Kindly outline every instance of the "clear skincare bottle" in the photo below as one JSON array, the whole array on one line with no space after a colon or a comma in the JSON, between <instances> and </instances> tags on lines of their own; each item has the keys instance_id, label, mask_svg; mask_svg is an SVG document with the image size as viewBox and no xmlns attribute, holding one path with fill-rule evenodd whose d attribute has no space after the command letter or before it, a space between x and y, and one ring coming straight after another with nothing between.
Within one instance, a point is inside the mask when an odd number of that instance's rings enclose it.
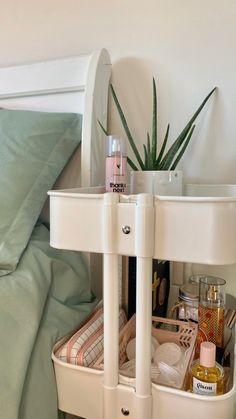
<instances>
[{"instance_id":1,"label":"clear skincare bottle","mask_svg":"<svg viewBox=\"0 0 236 419\"><path fill-rule=\"evenodd\" d=\"M106 192L112 192L125 193L127 185L127 160L126 145L123 139L116 136L108 136L107 139L106 165Z\"/></svg>"},{"instance_id":2,"label":"clear skincare bottle","mask_svg":"<svg viewBox=\"0 0 236 419\"><path fill-rule=\"evenodd\" d=\"M200 359L196 360L192 365L190 372L190 391L196 394L199 394L207 396L213 396L220 395L224 394L224 371L221 365L215 362L216 354L216 346L213 342L201 342L200 351Z\"/></svg>"}]
</instances>

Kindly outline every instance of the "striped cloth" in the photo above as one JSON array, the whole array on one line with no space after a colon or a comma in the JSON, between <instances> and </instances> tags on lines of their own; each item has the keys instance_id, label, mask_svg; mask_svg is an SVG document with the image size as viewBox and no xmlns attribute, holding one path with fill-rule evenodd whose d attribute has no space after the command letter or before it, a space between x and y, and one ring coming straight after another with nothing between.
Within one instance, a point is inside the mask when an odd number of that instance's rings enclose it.
<instances>
[{"instance_id":1,"label":"striped cloth","mask_svg":"<svg viewBox=\"0 0 236 419\"><path fill-rule=\"evenodd\" d=\"M86 323L61 347L57 350L56 355L60 361L76 365L92 368L97 360L102 355L104 346L104 325L103 307L94 312L88 319ZM127 320L124 310L120 308L119 317L119 329L121 330L124 326Z\"/></svg>"}]
</instances>

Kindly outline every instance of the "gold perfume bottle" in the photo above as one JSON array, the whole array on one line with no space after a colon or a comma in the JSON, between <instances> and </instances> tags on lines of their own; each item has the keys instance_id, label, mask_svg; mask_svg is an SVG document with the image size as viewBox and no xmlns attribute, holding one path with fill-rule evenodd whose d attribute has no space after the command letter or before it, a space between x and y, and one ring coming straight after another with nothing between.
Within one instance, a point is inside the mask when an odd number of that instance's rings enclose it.
<instances>
[{"instance_id":1,"label":"gold perfume bottle","mask_svg":"<svg viewBox=\"0 0 236 419\"><path fill-rule=\"evenodd\" d=\"M199 354L200 347L201 341L209 341L214 343L218 347L222 348L224 345L224 317L225 295L225 279L208 276L204 277L204 276L200 278L200 296L198 317L199 321L198 341L197 354Z\"/></svg>"},{"instance_id":2,"label":"gold perfume bottle","mask_svg":"<svg viewBox=\"0 0 236 419\"><path fill-rule=\"evenodd\" d=\"M199 394L207 396L211 396L220 395L224 394L224 371L222 367L215 361L216 353L216 347L214 343L210 342L202 342L200 346L200 359L196 360L192 365L190 372L190 391L196 394Z\"/></svg>"}]
</instances>

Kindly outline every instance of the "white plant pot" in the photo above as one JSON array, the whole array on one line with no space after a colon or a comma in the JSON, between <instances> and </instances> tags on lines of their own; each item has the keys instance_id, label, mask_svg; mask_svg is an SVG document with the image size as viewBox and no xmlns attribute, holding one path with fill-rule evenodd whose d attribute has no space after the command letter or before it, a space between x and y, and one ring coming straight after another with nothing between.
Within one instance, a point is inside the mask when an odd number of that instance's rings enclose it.
<instances>
[{"instance_id":1,"label":"white plant pot","mask_svg":"<svg viewBox=\"0 0 236 419\"><path fill-rule=\"evenodd\" d=\"M174 170L170 171L130 171L130 190L131 194L144 193L149 193L154 195L175 196L181 196L183 192L182 175L182 171L178 170Z\"/></svg>"}]
</instances>

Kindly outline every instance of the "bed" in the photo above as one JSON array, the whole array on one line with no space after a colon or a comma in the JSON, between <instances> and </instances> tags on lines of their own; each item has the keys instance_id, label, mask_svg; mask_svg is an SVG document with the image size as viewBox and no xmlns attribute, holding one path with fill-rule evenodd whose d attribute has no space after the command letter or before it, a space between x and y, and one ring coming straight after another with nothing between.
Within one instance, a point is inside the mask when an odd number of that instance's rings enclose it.
<instances>
[{"instance_id":1,"label":"bed","mask_svg":"<svg viewBox=\"0 0 236 419\"><path fill-rule=\"evenodd\" d=\"M101 156L104 152L104 138L97 122L98 118L105 126L107 117L107 100L111 66L108 51L102 50L88 55L67 58L0 69L0 130L1 152L0 164L1 178L0 194L1 198L0 257L0 296L1 358L0 365L1 375L0 416L9 419L54 419L58 418L57 403L57 393L51 358L52 347L57 340L77 327L89 315L96 305L101 294L100 285L93 272L95 263L97 273L100 265L100 258L68 250L57 250L49 246L49 225L47 195L47 189L56 188L91 187L104 184L104 167L101 163Z\"/></svg>"}]
</instances>

